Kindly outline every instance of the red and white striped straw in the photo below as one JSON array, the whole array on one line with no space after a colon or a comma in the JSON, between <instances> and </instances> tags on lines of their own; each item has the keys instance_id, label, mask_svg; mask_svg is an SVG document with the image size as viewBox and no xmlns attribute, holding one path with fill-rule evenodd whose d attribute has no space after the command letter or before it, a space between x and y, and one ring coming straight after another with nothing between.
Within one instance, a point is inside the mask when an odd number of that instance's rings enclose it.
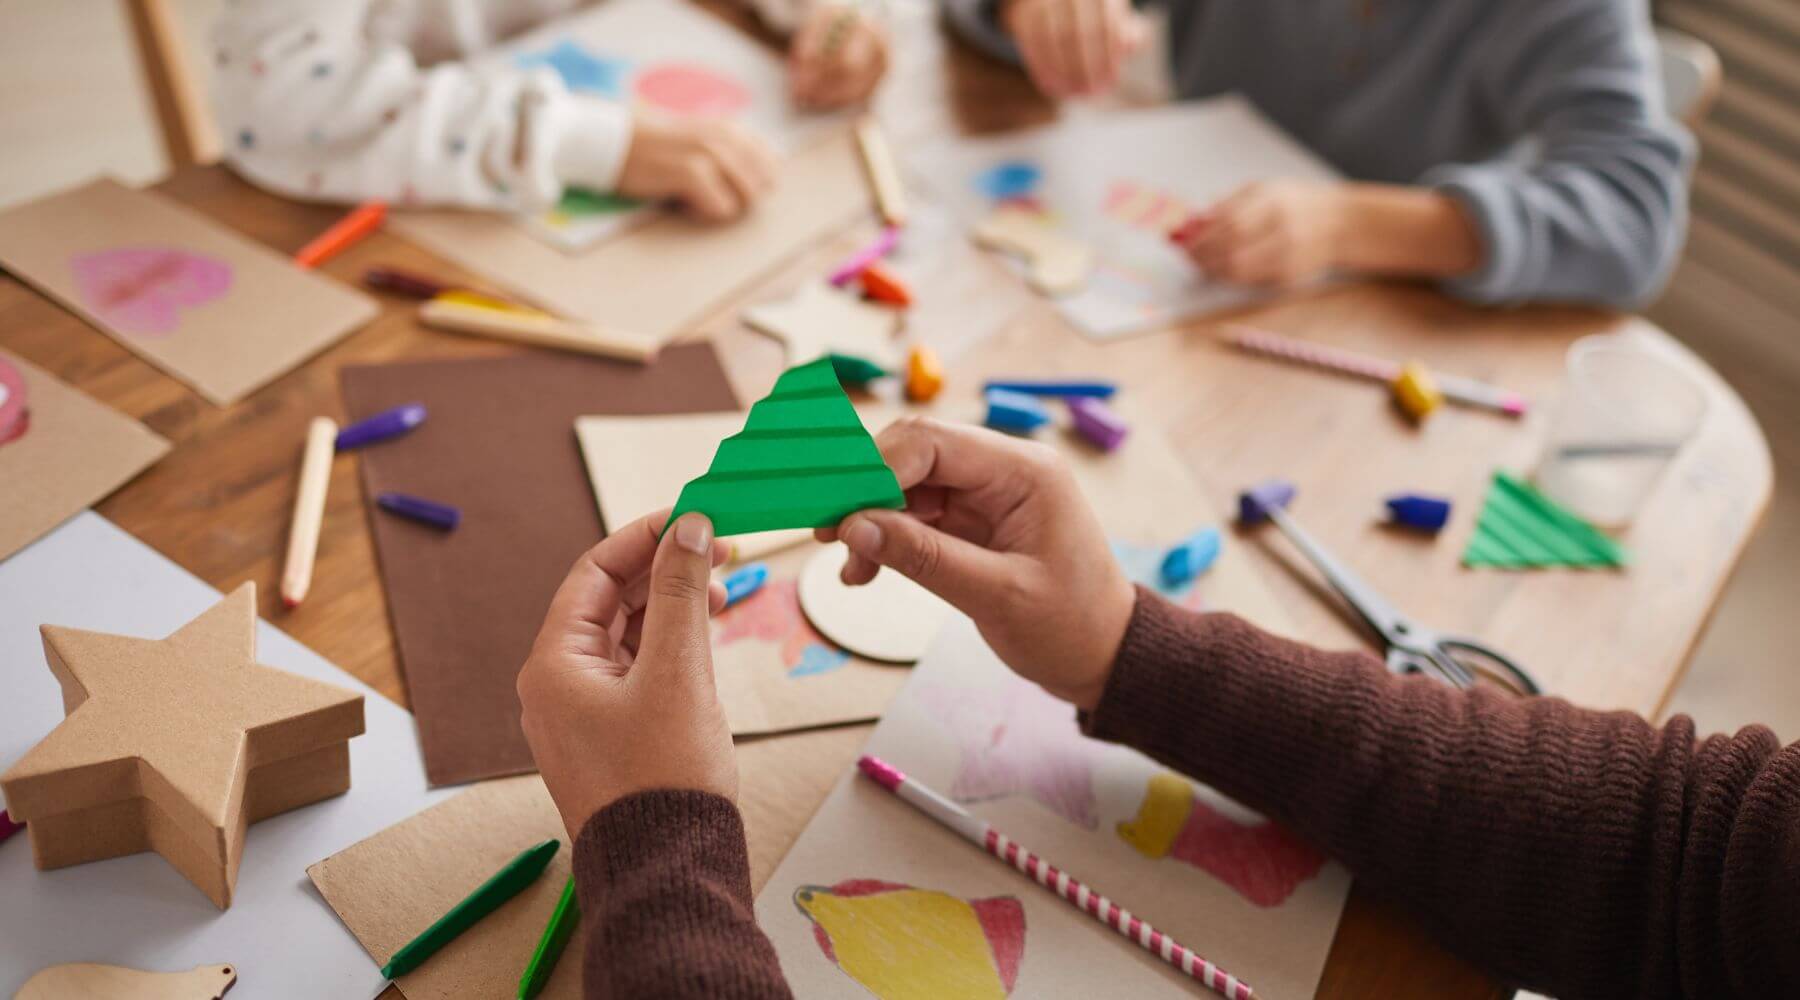
<instances>
[{"instance_id":1,"label":"red and white striped straw","mask_svg":"<svg viewBox=\"0 0 1800 1000\"><path fill-rule=\"evenodd\" d=\"M1381 358L1297 339L1239 324L1230 326L1229 340L1235 346L1248 352L1325 370L1390 384L1400 375L1402 364ZM1513 417L1524 416L1529 404L1519 393L1462 376L1434 373L1433 378L1446 398L1462 404L1492 409Z\"/></svg>"},{"instance_id":2,"label":"red and white striped straw","mask_svg":"<svg viewBox=\"0 0 1800 1000\"><path fill-rule=\"evenodd\" d=\"M1254 1000L1251 987L1144 921L996 830L987 823L875 756L860 756L857 766L866 777L989 853L1161 959L1230 1000Z\"/></svg>"}]
</instances>

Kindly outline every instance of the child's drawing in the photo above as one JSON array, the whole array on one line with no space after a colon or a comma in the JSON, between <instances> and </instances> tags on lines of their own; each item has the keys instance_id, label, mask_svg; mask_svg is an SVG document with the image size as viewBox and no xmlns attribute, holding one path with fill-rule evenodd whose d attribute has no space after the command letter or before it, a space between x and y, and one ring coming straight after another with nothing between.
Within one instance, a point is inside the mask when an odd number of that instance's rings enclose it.
<instances>
[{"instance_id":1,"label":"child's drawing","mask_svg":"<svg viewBox=\"0 0 1800 1000\"><path fill-rule=\"evenodd\" d=\"M571 38L561 38L545 49L523 53L516 58L515 64L521 68L548 67L556 71L570 91L595 94L616 99L624 99L631 68L629 61L613 56L593 53Z\"/></svg>"},{"instance_id":2,"label":"child's drawing","mask_svg":"<svg viewBox=\"0 0 1800 1000\"><path fill-rule=\"evenodd\" d=\"M833 671L848 662L851 654L827 641L806 620L799 606L796 581L790 579L770 582L748 597L720 613L714 620L714 641L720 648L745 639L780 644L781 660L791 678L813 676Z\"/></svg>"},{"instance_id":3,"label":"child's drawing","mask_svg":"<svg viewBox=\"0 0 1800 1000\"><path fill-rule=\"evenodd\" d=\"M1202 610L1204 603L1198 590L1198 577L1174 588L1165 584L1161 572L1161 565L1169 546L1145 546L1114 540L1111 544L1113 554L1131 581L1149 588L1179 605L1192 610Z\"/></svg>"},{"instance_id":4,"label":"child's drawing","mask_svg":"<svg viewBox=\"0 0 1800 1000\"><path fill-rule=\"evenodd\" d=\"M1111 182L1104 197L1103 212L1109 217L1128 226L1155 234L1160 237L1186 222L1196 214L1198 210L1178 195L1127 179L1121 179Z\"/></svg>"},{"instance_id":5,"label":"child's drawing","mask_svg":"<svg viewBox=\"0 0 1800 1000\"><path fill-rule=\"evenodd\" d=\"M1320 873L1326 858L1278 825L1266 820L1246 824L1223 813L1201 798L1190 781L1166 770L1150 778L1135 818L1116 824L1119 837L1150 859L1170 857L1210 873L1255 906L1271 907L1283 904L1300 884Z\"/></svg>"},{"instance_id":6,"label":"child's drawing","mask_svg":"<svg viewBox=\"0 0 1800 1000\"><path fill-rule=\"evenodd\" d=\"M633 89L637 98L652 106L676 114L695 116L730 116L746 110L753 100L748 90L738 81L697 64L665 63L648 68L637 77Z\"/></svg>"},{"instance_id":7,"label":"child's drawing","mask_svg":"<svg viewBox=\"0 0 1800 1000\"><path fill-rule=\"evenodd\" d=\"M1028 198L1035 193L1042 179L1043 172L1036 164L1025 160L1005 160L981 171L974 179L974 187L984 196L997 202Z\"/></svg>"},{"instance_id":8,"label":"child's drawing","mask_svg":"<svg viewBox=\"0 0 1800 1000\"><path fill-rule=\"evenodd\" d=\"M951 997L969 1000L1001 1000L1012 993L1025 949L1026 920L1022 904L1014 896L968 900L942 892L871 879L849 879L830 886L803 885L792 894L795 906L812 925L814 938L827 959L880 1000L934 1000Z\"/></svg>"},{"instance_id":9,"label":"child's drawing","mask_svg":"<svg viewBox=\"0 0 1800 1000\"><path fill-rule=\"evenodd\" d=\"M915 682L920 698L937 720L953 733L961 748L961 765L948 791L952 798L964 802L987 801L1022 792L1066 820L1090 830L1098 828L1098 808L1092 780L1093 744L1078 733L1074 708L1028 682L1009 674L998 689L976 689Z\"/></svg>"},{"instance_id":10,"label":"child's drawing","mask_svg":"<svg viewBox=\"0 0 1800 1000\"><path fill-rule=\"evenodd\" d=\"M79 255L70 262L79 294L90 309L108 324L126 333L155 337L166 336L179 328L181 310L205 305L225 295L233 283L232 266L209 256L166 247L145 246L120 248Z\"/></svg>"},{"instance_id":11,"label":"child's drawing","mask_svg":"<svg viewBox=\"0 0 1800 1000\"><path fill-rule=\"evenodd\" d=\"M29 427L29 411L27 405L27 389L21 373L4 358L0 358L0 446L23 437Z\"/></svg>"}]
</instances>

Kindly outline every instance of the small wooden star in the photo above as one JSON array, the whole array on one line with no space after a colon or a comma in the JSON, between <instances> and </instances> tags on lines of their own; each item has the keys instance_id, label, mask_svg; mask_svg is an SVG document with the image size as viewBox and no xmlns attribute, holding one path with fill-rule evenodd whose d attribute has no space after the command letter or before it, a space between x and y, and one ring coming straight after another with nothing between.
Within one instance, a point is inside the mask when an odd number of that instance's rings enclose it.
<instances>
[{"instance_id":1,"label":"small wooden star","mask_svg":"<svg viewBox=\"0 0 1800 1000\"><path fill-rule=\"evenodd\" d=\"M153 640L45 625L41 630L49 666L62 687L66 718L0 778L9 813L27 823L38 868L47 869L147 850L156 850L221 908L229 907L248 823L344 792L349 786L348 739L364 731L362 695L255 663L255 585L246 584L165 639Z\"/></svg>"},{"instance_id":2,"label":"small wooden star","mask_svg":"<svg viewBox=\"0 0 1800 1000\"><path fill-rule=\"evenodd\" d=\"M851 294L822 283L804 285L790 300L760 305L744 311L742 318L751 328L785 342L789 367L834 352L860 356L891 370L900 364L899 347L894 339L901 317L892 310L868 304Z\"/></svg>"}]
</instances>

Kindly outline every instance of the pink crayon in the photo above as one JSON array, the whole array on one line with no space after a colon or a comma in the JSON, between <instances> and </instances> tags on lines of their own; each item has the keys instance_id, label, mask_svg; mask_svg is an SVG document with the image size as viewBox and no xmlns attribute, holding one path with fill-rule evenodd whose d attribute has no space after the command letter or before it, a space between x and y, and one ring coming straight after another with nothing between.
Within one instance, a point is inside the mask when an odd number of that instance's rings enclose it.
<instances>
[{"instance_id":1,"label":"pink crayon","mask_svg":"<svg viewBox=\"0 0 1800 1000\"><path fill-rule=\"evenodd\" d=\"M870 266L880 260L893 250L897 243L899 232L897 228L891 226L884 229L873 242L855 253L832 271L828 279L831 285L841 287L849 283Z\"/></svg>"},{"instance_id":2,"label":"pink crayon","mask_svg":"<svg viewBox=\"0 0 1800 1000\"><path fill-rule=\"evenodd\" d=\"M865 755L858 759L858 768L868 778L944 826L1033 879L1037 883L1229 1000L1253 1000L1251 987L1059 869L946 798L877 757Z\"/></svg>"},{"instance_id":3,"label":"pink crayon","mask_svg":"<svg viewBox=\"0 0 1800 1000\"><path fill-rule=\"evenodd\" d=\"M1297 339L1242 325L1231 327L1230 342L1235 346L1250 353L1391 384L1400 375L1402 364L1385 359ZM1433 378L1445 398L1466 405L1491 409L1513 417L1524 416L1529 402L1519 393L1461 376L1433 373Z\"/></svg>"}]
</instances>

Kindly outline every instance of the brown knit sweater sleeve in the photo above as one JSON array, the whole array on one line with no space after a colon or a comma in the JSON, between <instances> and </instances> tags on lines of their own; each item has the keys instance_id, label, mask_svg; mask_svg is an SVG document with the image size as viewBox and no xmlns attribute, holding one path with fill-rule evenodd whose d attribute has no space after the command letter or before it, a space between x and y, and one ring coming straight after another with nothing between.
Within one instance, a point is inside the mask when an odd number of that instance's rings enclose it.
<instances>
[{"instance_id":1,"label":"brown knit sweater sleeve","mask_svg":"<svg viewBox=\"0 0 1800 1000\"><path fill-rule=\"evenodd\" d=\"M772 945L755 924L743 822L735 805L721 796L697 791L658 790L629 795L590 817L575 842L573 865L586 944L583 966L584 996L590 1000L655 998L707 1000L768 1000L791 997Z\"/></svg>"},{"instance_id":2,"label":"brown knit sweater sleeve","mask_svg":"<svg viewBox=\"0 0 1800 1000\"><path fill-rule=\"evenodd\" d=\"M1444 944L1506 980L1563 998L1800 997L1800 743L1784 749L1765 727L1697 740L1691 720L1678 716L1659 728L1630 713L1588 711L1554 698L1515 699L1490 691L1461 692L1422 677L1395 677L1369 654L1324 652L1272 636L1231 615L1187 613L1142 590L1101 704L1083 722L1092 736L1129 744L1282 822L1347 865L1362 883L1409 906Z\"/></svg>"}]
</instances>

